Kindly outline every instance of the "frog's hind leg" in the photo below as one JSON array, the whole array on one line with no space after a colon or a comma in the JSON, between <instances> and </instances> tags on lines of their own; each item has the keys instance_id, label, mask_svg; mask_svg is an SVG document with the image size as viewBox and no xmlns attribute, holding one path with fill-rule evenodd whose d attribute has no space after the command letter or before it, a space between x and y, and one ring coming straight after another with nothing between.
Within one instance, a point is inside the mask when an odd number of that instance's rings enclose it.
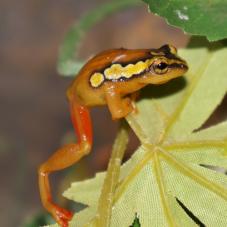
<instances>
[{"instance_id":1,"label":"frog's hind leg","mask_svg":"<svg viewBox=\"0 0 227 227\"><path fill-rule=\"evenodd\" d=\"M78 136L78 141L76 144L72 144L66 145L59 149L44 163L40 166L39 171L39 186L41 197L42 202L44 206L53 216L56 220L62 227L68 227L68 222L72 217L72 213L63 208L60 207L54 203L52 199L50 186L49 181L49 173L57 171L63 169L70 166L79 161L82 157L90 152L92 144L92 128L89 111L85 106L79 104L78 100L75 97L70 100L70 104L72 120L75 129Z\"/></svg>"}]
</instances>

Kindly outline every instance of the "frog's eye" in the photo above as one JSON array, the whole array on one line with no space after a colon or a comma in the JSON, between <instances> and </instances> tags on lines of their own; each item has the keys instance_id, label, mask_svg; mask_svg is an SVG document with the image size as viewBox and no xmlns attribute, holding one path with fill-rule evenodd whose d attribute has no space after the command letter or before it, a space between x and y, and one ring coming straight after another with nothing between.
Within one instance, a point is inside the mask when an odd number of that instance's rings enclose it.
<instances>
[{"instance_id":1,"label":"frog's eye","mask_svg":"<svg viewBox=\"0 0 227 227\"><path fill-rule=\"evenodd\" d=\"M155 73L159 74L163 74L163 73L167 72L168 68L168 64L165 62L160 62L153 65L153 66Z\"/></svg>"}]
</instances>

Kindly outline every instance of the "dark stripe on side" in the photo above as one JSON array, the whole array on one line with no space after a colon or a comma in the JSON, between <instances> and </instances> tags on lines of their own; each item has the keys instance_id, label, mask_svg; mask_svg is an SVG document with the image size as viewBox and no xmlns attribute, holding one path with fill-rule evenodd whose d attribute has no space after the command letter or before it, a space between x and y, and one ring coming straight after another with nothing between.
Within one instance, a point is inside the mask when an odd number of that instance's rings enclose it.
<instances>
[{"instance_id":1,"label":"dark stripe on side","mask_svg":"<svg viewBox=\"0 0 227 227\"><path fill-rule=\"evenodd\" d=\"M180 69L180 68L184 69L188 69L188 66L187 65L182 63L183 64L174 63L170 65L169 64L169 68L176 68Z\"/></svg>"}]
</instances>

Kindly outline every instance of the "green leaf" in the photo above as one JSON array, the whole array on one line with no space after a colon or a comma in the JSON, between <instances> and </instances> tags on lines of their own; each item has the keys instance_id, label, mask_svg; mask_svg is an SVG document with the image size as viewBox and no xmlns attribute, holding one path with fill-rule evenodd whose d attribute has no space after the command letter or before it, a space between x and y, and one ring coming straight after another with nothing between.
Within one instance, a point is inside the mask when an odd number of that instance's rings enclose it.
<instances>
[{"instance_id":1,"label":"green leaf","mask_svg":"<svg viewBox=\"0 0 227 227\"><path fill-rule=\"evenodd\" d=\"M139 214L139 221L142 226L189 226L198 226L195 220L206 226L227 226L227 179L224 174L204 167L211 166L227 167L227 121L222 122L208 128L199 130L222 100L227 90L227 68L225 62L227 58L227 48L218 44L195 48L193 47L179 51L179 55L186 59L190 68L185 76L169 83L164 85L147 87L142 99L137 104L139 114L131 114L126 118L129 124L141 141L141 145L130 159L121 168L119 176L114 174L119 167L119 160L114 155L111 162L115 164L105 173L98 173L95 178L73 184L64 194L69 199L85 204L89 206L80 212L75 214L70 226L95 226L97 217L106 219L104 223L110 223L111 227L132 225L136 213ZM99 206L106 206L111 215L101 216ZM98 199L104 195L103 190L106 186L106 200ZM184 210L189 210L194 219L187 214ZM111 182L115 182L110 188L107 187ZM107 182L107 176L113 176ZM121 143L127 139L121 139Z\"/></svg>"},{"instance_id":2,"label":"green leaf","mask_svg":"<svg viewBox=\"0 0 227 227\"><path fill-rule=\"evenodd\" d=\"M77 55L80 44L86 32L97 23L113 13L123 9L131 7L139 4L140 2L137 0L114 0L116 1L111 1L103 4L96 8L97 9L92 10L82 17L79 22L72 26L70 30L67 34L61 47L58 62L58 72L63 75L67 76L74 75L80 70L84 63L84 62L78 59Z\"/></svg>"},{"instance_id":3,"label":"green leaf","mask_svg":"<svg viewBox=\"0 0 227 227\"><path fill-rule=\"evenodd\" d=\"M142 0L146 2L149 6L150 11L162 17L166 18L167 22L172 25L179 27L189 34L206 36L210 41L214 41L222 39L227 38L227 25L226 27L227 19L227 15L226 11L227 7L227 1L225 0L208 1L200 0L193 1L191 0L186 0L182 1L178 0Z\"/></svg>"},{"instance_id":4,"label":"green leaf","mask_svg":"<svg viewBox=\"0 0 227 227\"><path fill-rule=\"evenodd\" d=\"M133 222L131 226L130 224L130 227L141 227L141 225L138 217L136 213L135 218Z\"/></svg>"},{"instance_id":5,"label":"green leaf","mask_svg":"<svg viewBox=\"0 0 227 227\"><path fill-rule=\"evenodd\" d=\"M27 219L24 224L21 225L24 227L33 227L42 226L46 223L54 223L53 219L52 218L49 214L43 213L39 213L37 214L31 218Z\"/></svg>"}]
</instances>

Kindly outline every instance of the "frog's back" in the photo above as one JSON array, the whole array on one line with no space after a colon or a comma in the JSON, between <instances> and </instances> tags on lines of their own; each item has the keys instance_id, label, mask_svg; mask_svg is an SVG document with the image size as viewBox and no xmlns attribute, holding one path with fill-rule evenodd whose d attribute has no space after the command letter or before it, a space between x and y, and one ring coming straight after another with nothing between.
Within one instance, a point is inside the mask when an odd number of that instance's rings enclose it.
<instances>
[{"instance_id":1,"label":"frog's back","mask_svg":"<svg viewBox=\"0 0 227 227\"><path fill-rule=\"evenodd\" d=\"M69 88L67 92L68 95L75 93L84 105L90 106L103 105L107 102L105 102L104 86L100 86L105 79L103 76L103 72L114 64L124 65L136 62L143 59L150 57L150 51L147 49L134 50L130 50L122 48L118 49L115 49L104 51L100 53L92 58L84 65Z\"/></svg>"}]
</instances>

